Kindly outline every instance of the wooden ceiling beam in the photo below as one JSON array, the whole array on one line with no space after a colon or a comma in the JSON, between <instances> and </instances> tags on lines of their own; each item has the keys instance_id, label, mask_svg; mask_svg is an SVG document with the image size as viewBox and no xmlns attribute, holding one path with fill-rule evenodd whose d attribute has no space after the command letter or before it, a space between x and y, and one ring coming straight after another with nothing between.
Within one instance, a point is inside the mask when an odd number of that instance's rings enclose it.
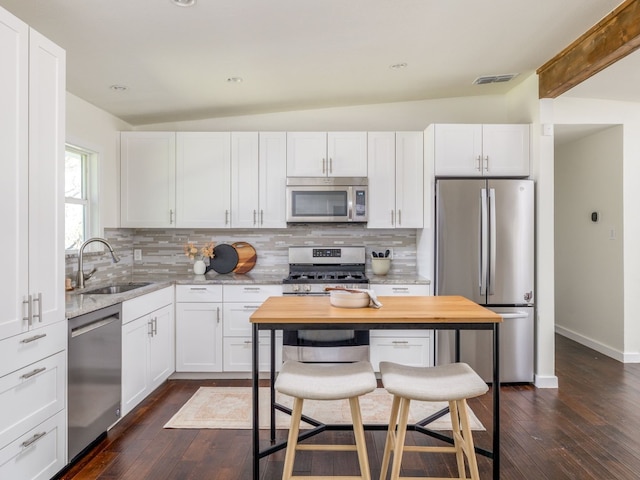
<instances>
[{"instance_id":1,"label":"wooden ceiling beam","mask_svg":"<svg viewBox=\"0 0 640 480\"><path fill-rule=\"evenodd\" d=\"M557 55L536 70L539 77L539 98L555 98L620 59L640 48L640 0L626 0L614 10Z\"/></svg>"}]
</instances>

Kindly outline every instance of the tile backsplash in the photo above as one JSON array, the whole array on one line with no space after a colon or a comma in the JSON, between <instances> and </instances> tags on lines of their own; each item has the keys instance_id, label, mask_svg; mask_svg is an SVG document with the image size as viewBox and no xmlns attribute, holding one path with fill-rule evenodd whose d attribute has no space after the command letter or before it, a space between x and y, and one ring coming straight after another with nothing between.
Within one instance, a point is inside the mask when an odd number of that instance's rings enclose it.
<instances>
[{"instance_id":1,"label":"tile backsplash","mask_svg":"<svg viewBox=\"0 0 640 480\"><path fill-rule=\"evenodd\" d=\"M104 235L122 260L116 264L112 263L109 253L85 253L83 261L85 273L96 267L91 283L114 281L129 281L135 275L146 274L167 276L191 274L193 262L184 254L183 245L189 241L200 247L208 242L231 244L239 241L250 243L257 251L257 261L252 273L284 275L288 274L288 246L323 246L364 245L368 253L389 248L393 251L392 272L396 274L416 274L416 229L368 229L363 225L338 224L334 225L319 224L315 225L292 225L284 229L105 229ZM68 255L66 259L66 276L74 280L77 269L77 255ZM141 249L142 259L134 261L134 249ZM371 266L368 258L366 267L369 275Z\"/></svg>"}]
</instances>

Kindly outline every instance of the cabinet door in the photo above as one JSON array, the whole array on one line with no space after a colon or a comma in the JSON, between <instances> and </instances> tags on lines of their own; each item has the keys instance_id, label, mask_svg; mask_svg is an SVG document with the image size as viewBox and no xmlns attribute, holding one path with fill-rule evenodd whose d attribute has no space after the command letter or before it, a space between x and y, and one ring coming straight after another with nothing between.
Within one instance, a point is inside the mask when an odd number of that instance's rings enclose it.
<instances>
[{"instance_id":1,"label":"cabinet door","mask_svg":"<svg viewBox=\"0 0 640 480\"><path fill-rule=\"evenodd\" d=\"M231 151L230 134L226 132L177 132L176 140L176 226L182 228L222 228L230 226L231 192L230 184L231 168Z\"/></svg>"},{"instance_id":2,"label":"cabinet door","mask_svg":"<svg viewBox=\"0 0 640 480\"><path fill-rule=\"evenodd\" d=\"M259 137L259 219L258 223L260 228L286 228L286 198L285 193L287 169L286 148L286 132L260 132Z\"/></svg>"},{"instance_id":3,"label":"cabinet door","mask_svg":"<svg viewBox=\"0 0 640 480\"><path fill-rule=\"evenodd\" d=\"M505 125L483 125L483 155L484 175L489 176L529 176L530 169L529 165L530 155L530 126L526 124L507 124Z\"/></svg>"},{"instance_id":4,"label":"cabinet door","mask_svg":"<svg viewBox=\"0 0 640 480\"><path fill-rule=\"evenodd\" d=\"M0 212L3 220L4 234L0 236L0 248L3 253L0 264L3 274L0 284L0 303L3 307L0 312L0 339L15 335L28 328L27 322L22 319L27 314L23 301L29 295L28 274L28 176L28 46L28 26L4 10L0 8L0 62L2 69L0 80L0 154L3 169L0 177Z\"/></svg>"},{"instance_id":5,"label":"cabinet door","mask_svg":"<svg viewBox=\"0 0 640 480\"><path fill-rule=\"evenodd\" d=\"M369 193L368 204L368 217L367 228L394 228L395 222L396 177L395 158L396 151L395 142L396 136L395 132L368 132L368 189Z\"/></svg>"},{"instance_id":6,"label":"cabinet door","mask_svg":"<svg viewBox=\"0 0 640 480\"><path fill-rule=\"evenodd\" d=\"M183 372L222 372L222 303L176 303L176 371Z\"/></svg>"},{"instance_id":7,"label":"cabinet door","mask_svg":"<svg viewBox=\"0 0 640 480\"><path fill-rule=\"evenodd\" d=\"M327 136L325 132L287 132L287 176L294 177L309 177L326 176L328 170L327 153Z\"/></svg>"},{"instance_id":8,"label":"cabinet door","mask_svg":"<svg viewBox=\"0 0 640 480\"><path fill-rule=\"evenodd\" d=\"M155 389L175 371L174 338L175 328L173 318L173 306L167 306L150 314L152 325L152 333L150 337L149 354L149 373L150 377L149 382L150 390Z\"/></svg>"},{"instance_id":9,"label":"cabinet door","mask_svg":"<svg viewBox=\"0 0 640 480\"><path fill-rule=\"evenodd\" d=\"M29 292L34 296L33 319L34 327L65 320L64 279L65 275L64 244L64 183L65 129L65 51L30 28L29 80Z\"/></svg>"},{"instance_id":10,"label":"cabinet door","mask_svg":"<svg viewBox=\"0 0 640 480\"><path fill-rule=\"evenodd\" d=\"M474 124L438 124L434 126L435 140L434 151L436 176L464 176L471 177L483 175L482 162L482 125Z\"/></svg>"},{"instance_id":11,"label":"cabinet door","mask_svg":"<svg viewBox=\"0 0 640 480\"><path fill-rule=\"evenodd\" d=\"M231 176L230 180L231 190L231 228L254 228L258 226L259 220L258 216L259 210L259 171L258 132L232 132L231 137Z\"/></svg>"},{"instance_id":12,"label":"cabinet door","mask_svg":"<svg viewBox=\"0 0 640 480\"><path fill-rule=\"evenodd\" d=\"M367 132L328 132L327 137L328 176L337 177L367 177Z\"/></svg>"},{"instance_id":13,"label":"cabinet door","mask_svg":"<svg viewBox=\"0 0 640 480\"><path fill-rule=\"evenodd\" d=\"M121 132L121 227L162 228L175 227L175 175L176 165L175 132Z\"/></svg>"},{"instance_id":14,"label":"cabinet door","mask_svg":"<svg viewBox=\"0 0 640 480\"><path fill-rule=\"evenodd\" d=\"M144 399L149 391L149 338L151 334L152 326L148 315L123 325L122 348L122 415L126 415L139 403Z\"/></svg>"},{"instance_id":15,"label":"cabinet door","mask_svg":"<svg viewBox=\"0 0 640 480\"><path fill-rule=\"evenodd\" d=\"M424 167L423 142L423 132L396 132L396 186L395 190L396 200L396 219L395 224L396 228L423 228L424 210L424 178L423 171Z\"/></svg>"}]
</instances>

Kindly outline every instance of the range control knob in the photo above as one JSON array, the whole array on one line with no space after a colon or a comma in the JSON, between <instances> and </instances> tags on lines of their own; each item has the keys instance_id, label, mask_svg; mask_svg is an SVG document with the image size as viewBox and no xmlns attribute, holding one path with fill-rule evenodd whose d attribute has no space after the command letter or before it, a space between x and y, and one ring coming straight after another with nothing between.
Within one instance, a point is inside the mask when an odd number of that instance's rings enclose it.
<instances>
[{"instance_id":1,"label":"range control knob","mask_svg":"<svg viewBox=\"0 0 640 480\"><path fill-rule=\"evenodd\" d=\"M299 285L293 285L292 288L293 291L295 292L299 291Z\"/></svg>"},{"instance_id":2,"label":"range control knob","mask_svg":"<svg viewBox=\"0 0 640 480\"><path fill-rule=\"evenodd\" d=\"M305 291L307 292L311 292L311 285L305 285L304 288Z\"/></svg>"}]
</instances>

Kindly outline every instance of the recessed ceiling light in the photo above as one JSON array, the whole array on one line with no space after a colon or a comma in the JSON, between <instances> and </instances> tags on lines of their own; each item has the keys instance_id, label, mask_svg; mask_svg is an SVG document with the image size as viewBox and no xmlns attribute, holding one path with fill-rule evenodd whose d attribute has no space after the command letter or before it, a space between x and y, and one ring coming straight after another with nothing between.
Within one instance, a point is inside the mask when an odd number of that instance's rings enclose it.
<instances>
[{"instance_id":1,"label":"recessed ceiling light","mask_svg":"<svg viewBox=\"0 0 640 480\"><path fill-rule=\"evenodd\" d=\"M232 83L241 83L243 82L243 78L242 77L234 76L235 77L231 77L227 78L227 82Z\"/></svg>"},{"instance_id":2,"label":"recessed ceiling light","mask_svg":"<svg viewBox=\"0 0 640 480\"><path fill-rule=\"evenodd\" d=\"M190 7L196 4L196 0L171 0L175 5L183 7Z\"/></svg>"},{"instance_id":3,"label":"recessed ceiling light","mask_svg":"<svg viewBox=\"0 0 640 480\"><path fill-rule=\"evenodd\" d=\"M399 63L388 66L391 69L398 70L406 68L409 65L406 63Z\"/></svg>"},{"instance_id":4,"label":"recessed ceiling light","mask_svg":"<svg viewBox=\"0 0 640 480\"><path fill-rule=\"evenodd\" d=\"M128 90L128 87L123 85L111 85L109 88L114 91L118 92L122 92Z\"/></svg>"}]
</instances>

